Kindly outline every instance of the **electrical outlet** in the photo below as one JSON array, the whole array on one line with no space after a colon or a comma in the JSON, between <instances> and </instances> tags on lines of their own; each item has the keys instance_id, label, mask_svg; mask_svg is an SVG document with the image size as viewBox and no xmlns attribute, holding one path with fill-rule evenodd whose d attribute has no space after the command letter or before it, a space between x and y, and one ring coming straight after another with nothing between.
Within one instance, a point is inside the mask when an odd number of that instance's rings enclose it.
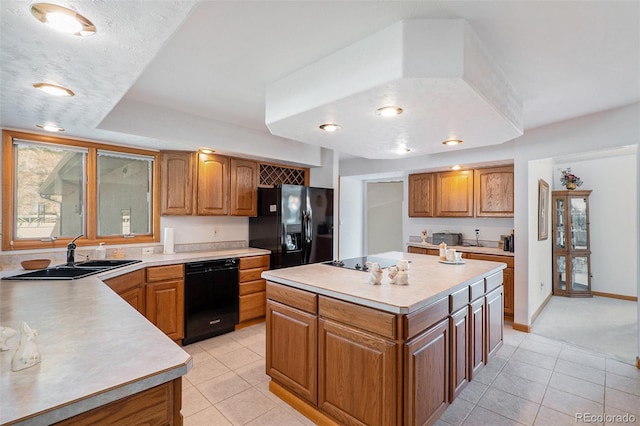
<instances>
[{"instance_id":1,"label":"electrical outlet","mask_svg":"<svg viewBox=\"0 0 640 426\"><path fill-rule=\"evenodd\" d=\"M218 229L214 227L213 230L212 235L214 238L218 237Z\"/></svg>"},{"instance_id":2,"label":"electrical outlet","mask_svg":"<svg viewBox=\"0 0 640 426\"><path fill-rule=\"evenodd\" d=\"M149 255L153 254L154 248L152 247L144 247L146 248L142 248L142 254L145 255Z\"/></svg>"}]
</instances>

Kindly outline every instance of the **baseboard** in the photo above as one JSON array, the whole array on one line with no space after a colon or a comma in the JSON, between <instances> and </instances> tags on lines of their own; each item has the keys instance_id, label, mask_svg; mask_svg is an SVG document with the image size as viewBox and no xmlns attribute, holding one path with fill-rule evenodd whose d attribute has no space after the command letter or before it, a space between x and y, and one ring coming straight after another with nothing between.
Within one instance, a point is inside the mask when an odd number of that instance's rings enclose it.
<instances>
[{"instance_id":1,"label":"baseboard","mask_svg":"<svg viewBox=\"0 0 640 426\"><path fill-rule=\"evenodd\" d=\"M636 365L639 370L640 368L640 357L636 357Z\"/></svg>"},{"instance_id":2,"label":"baseboard","mask_svg":"<svg viewBox=\"0 0 640 426\"><path fill-rule=\"evenodd\" d=\"M513 329L515 330L524 332L529 333L531 332L531 327L528 325L518 323L514 322L512 326Z\"/></svg>"},{"instance_id":3,"label":"baseboard","mask_svg":"<svg viewBox=\"0 0 640 426\"><path fill-rule=\"evenodd\" d=\"M261 317L256 319L245 321L241 323L235 325L235 331L240 330L240 329L254 325L265 322L265 317Z\"/></svg>"},{"instance_id":4,"label":"baseboard","mask_svg":"<svg viewBox=\"0 0 640 426\"><path fill-rule=\"evenodd\" d=\"M531 323L532 327L535 321L542 311L546 305L551 299L553 295L551 292L546 298L544 301L534 313L531 318Z\"/></svg>"},{"instance_id":5,"label":"baseboard","mask_svg":"<svg viewBox=\"0 0 640 426\"><path fill-rule=\"evenodd\" d=\"M272 380L269 381L269 391L277 396L306 417L311 420L317 425L324 426L338 426L340 425L322 413L315 407L312 406L307 402L294 395Z\"/></svg>"},{"instance_id":6,"label":"baseboard","mask_svg":"<svg viewBox=\"0 0 640 426\"><path fill-rule=\"evenodd\" d=\"M594 296L606 297L624 300L631 301L638 301L638 298L634 296L629 296L610 293L603 292L591 291Z\"/></svg>"}]
</instances>

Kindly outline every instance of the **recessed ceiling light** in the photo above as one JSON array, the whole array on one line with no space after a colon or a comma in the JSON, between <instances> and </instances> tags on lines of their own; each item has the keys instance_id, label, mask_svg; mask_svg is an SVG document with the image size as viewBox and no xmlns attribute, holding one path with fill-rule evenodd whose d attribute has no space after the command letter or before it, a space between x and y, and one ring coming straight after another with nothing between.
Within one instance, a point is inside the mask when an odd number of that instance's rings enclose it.
<instances>
[{"instance_id":1,"label":"recessed ceiling light","mask_svg":"<svg viewBox=\"0 0 640 426\"><path fill-rule=\"evenodd\" d=\"M455 165L451 167L451 170L460 170L462 167L459 165Z\"/></svg>"},{"instance_id":2,"label":"recessed ceiling light","mask_svg":"<svg viewBox=\"0 0 640 426\"><path fill-rule=\"evenodd\" d=\"M46 3L36 3L31 6L31 12L36 19L50 26L56 30L62 32L80 36L89 36L95 33L96 29L92 22L83 16L70 9L57 5Z\"/></svg>"},{"instance_id":3,"label":"recessed ceiling light","mask_svg":"<svg viewBox=\"0 0 640 426\"><path fill-rule=\"evenodd\" d=\"M377 114L384 117L388 117L402 114L403 110L401 107L395 106L387 106L379 108L375 111L376 113Z\"/></svg>"},{"instance_id":4,"label":"recessed ceiling light","mask_svg":"<svg viewBox=\"0 0 640 426\"><path fill-rule=\"evenodd\" d=\"M442 142L442 144L448 145L451 146L457 145L462 143L464 141L457 139L450 139Z\"/></svg>"},{"instance_id":5,"label":"recessed ceiling light","mask_svg":"<svg viewBox=\"0 0 640 426\"><path fill-rule=\"evenodd\" d=\"M341 127L340 125L332 123L326 123L321 125L320 124L319 128L327 132L334 132L340 129Z\"/></svg>"},{"instance_id":6,"label":"recessed ceiling light","mask_svg":"<svg viewBox=\"0 0 640 426\"><path fill-rule=\"evenodd\" d=\"M212 154L216 151L215 150L208 148L200 148L199 151L204 154Z\"/></svg>"},{"instance_id":7,"label":"recessed ceiling light","mask_svg":"<svg viewBox=\"0 0 640 426\"><path fill-rule=\"evenodd\" d=\"M55 96L66 96L70 97L75 95L74 92L69 89L62 86L57 85L48 83L34 83L33 87L46 93Z\"/></svg>"},{"instance_id":8,"label":"recessed ceiling light","mask_svg":"<svg viewBox=\"0 0 640 426\"><path fill-rule=\"evenodd\" d=\"M61 132L65 130L65 129L53 124L37 124L36 127L37 127L50 132Z\"/></svg>"}]
</instances>

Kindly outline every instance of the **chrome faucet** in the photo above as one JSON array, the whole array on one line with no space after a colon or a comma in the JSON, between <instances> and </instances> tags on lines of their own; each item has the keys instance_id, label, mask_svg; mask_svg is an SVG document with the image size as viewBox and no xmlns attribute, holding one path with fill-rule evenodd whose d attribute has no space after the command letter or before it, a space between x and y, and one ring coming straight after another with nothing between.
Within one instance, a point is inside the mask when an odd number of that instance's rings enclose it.
<instances>
[{"instance_id":1,"label":"chrome faucet","mask_svg":"<svg viewBox=\"0 0 640 426\"><path fill-rule=\"evenodd\" d=\"M81 234L80 234L71 241L67 246L67 261L66 265L69 266L73 266L75 261L75 250L77 246L76 247L75 241L79 238L85 235Z\"/></svg>"}]
</instances>

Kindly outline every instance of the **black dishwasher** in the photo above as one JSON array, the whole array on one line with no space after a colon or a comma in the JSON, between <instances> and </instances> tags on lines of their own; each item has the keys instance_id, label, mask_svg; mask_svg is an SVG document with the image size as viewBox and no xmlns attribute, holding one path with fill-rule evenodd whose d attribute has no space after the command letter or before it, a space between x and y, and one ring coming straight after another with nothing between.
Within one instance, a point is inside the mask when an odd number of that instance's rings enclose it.
<instances>
[{"instance_id":1,"label":"black dishwasher","mask_svg":"<svg viewBox=\"0 0 640 426\"><path fill-rule=\"evenodd\" d=\"M228 332L233 331L238 322L239 314L238 281L238 258L233 258L225 259L186 263L185 268L185 336L183 340L184 345L189 344Z\"/></svg>"}]
</instances>

